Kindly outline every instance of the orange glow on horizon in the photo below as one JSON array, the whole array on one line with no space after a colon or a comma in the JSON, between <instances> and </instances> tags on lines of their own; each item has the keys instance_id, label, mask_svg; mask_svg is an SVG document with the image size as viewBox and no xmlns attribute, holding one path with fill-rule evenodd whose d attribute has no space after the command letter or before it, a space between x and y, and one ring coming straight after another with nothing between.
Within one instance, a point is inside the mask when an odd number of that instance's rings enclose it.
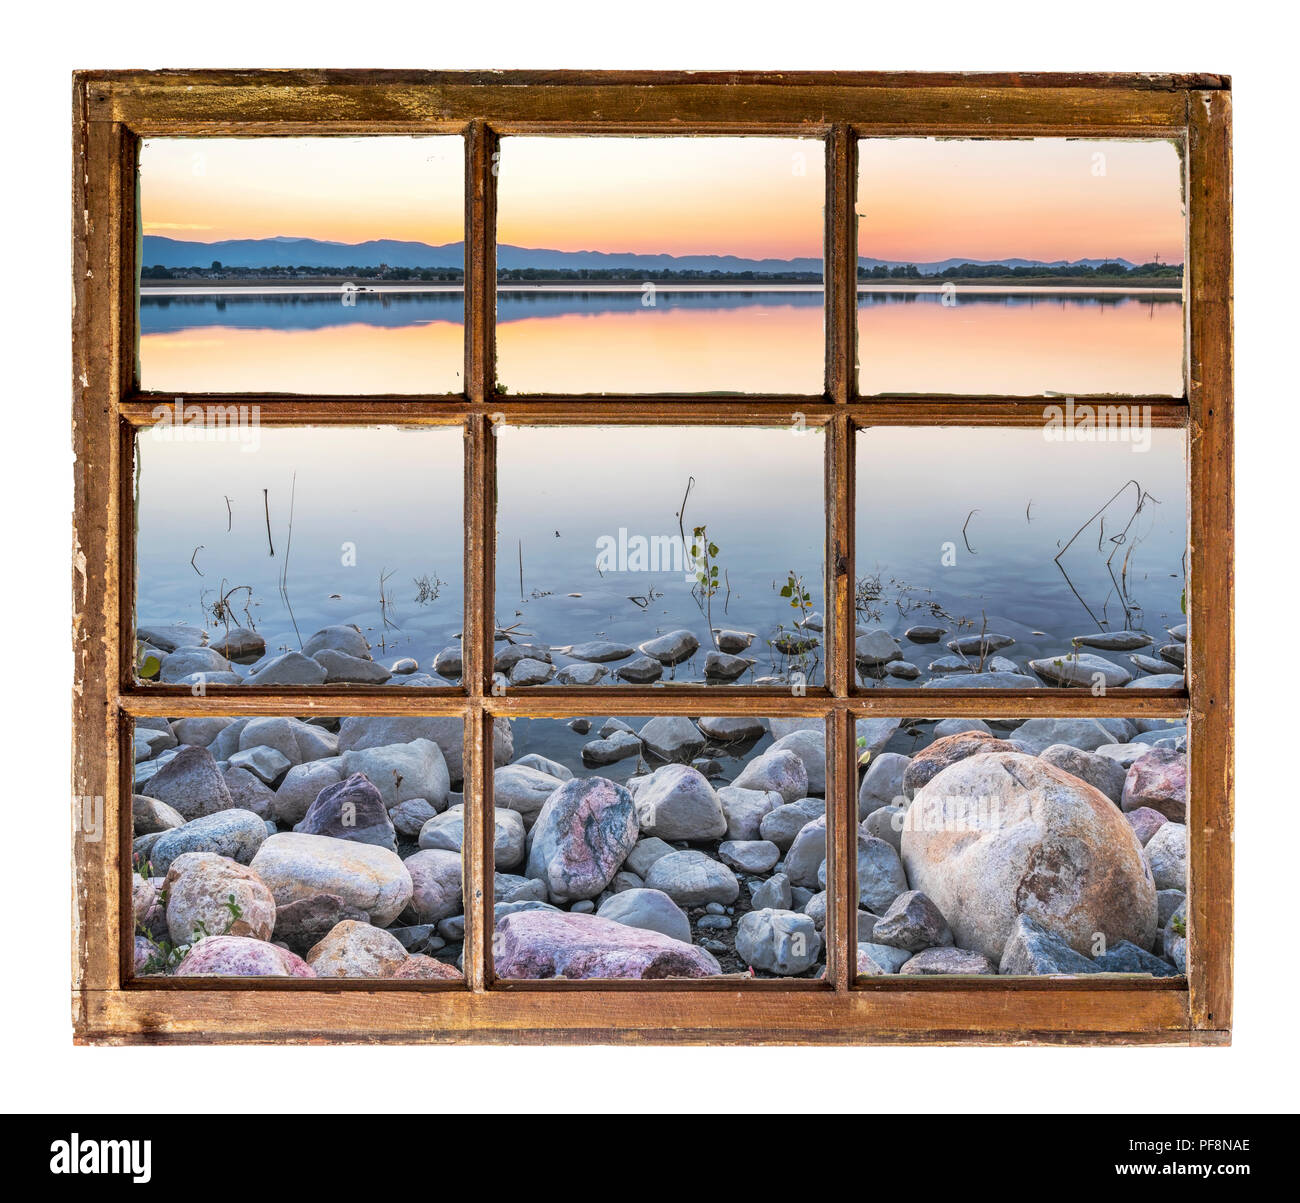
<instances>
[{"instance_id":1,"label":"orange glow on horizon","mask_svg":"<svg viewBox=\"0 0 1300 1203\"><path fill-rule=\"evenodd\" d=\"M985 261L1014 257L1047 261L1121 257L1141 265L1159 255L1164 263L1184 261L1184 225L1179 157L1173 143L1162 141L1088 141L1061 139L953 140L901 138L859 141L858 248L860 256L895 261L926 263L954 257Z\"/></svg>"}]
</instances>

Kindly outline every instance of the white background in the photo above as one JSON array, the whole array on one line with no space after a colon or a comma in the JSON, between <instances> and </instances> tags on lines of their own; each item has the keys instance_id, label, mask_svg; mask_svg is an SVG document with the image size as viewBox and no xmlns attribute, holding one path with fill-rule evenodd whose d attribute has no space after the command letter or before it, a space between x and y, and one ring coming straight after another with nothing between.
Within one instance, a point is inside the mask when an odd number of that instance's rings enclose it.
<instances>
[{"instance_id":1,"label":"white background","mask_svg":"<svg viewBox=\"0 0 1300 1203\"><path fill-rule=\"evenodd\" d=\"M474 0L461 4L257 3L46 3L9 6L5 21L4 289L4 519L0 788L3 1107L11 1111L345 1109L379 1104L384 1110L567 1109L946 1110L1294 1110L1297 884L1295 716L1282 705L1281 683L1294 684L1296 474L1294 121L1285 122L1294 38L1277 27L1286 9L1274 4L980 4L762 3L545 4ZM74 68L325 67L1211 71L1233 75L1236 164L1238 649L1236 1019L1232 1049L789 1049L273 1048L101 1049L72 1047L69 998L70 507L70 73Z\"/></svg>"}]
</instances>

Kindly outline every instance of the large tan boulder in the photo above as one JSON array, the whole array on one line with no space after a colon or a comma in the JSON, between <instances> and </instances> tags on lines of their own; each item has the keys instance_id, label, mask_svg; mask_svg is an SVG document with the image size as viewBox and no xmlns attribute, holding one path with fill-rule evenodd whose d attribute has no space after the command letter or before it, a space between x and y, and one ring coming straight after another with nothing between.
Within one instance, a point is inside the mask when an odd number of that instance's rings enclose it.
<instances>
[{"instance_id":1,"label":"large tan boulder","mask_svg":"<svg viewBox=\"0 0 1300 1203\"><path fill-rule=\"evenodd\" d=\"M307 952L306 960L318 977L381 978L390 977L408 959L407 949L389 932L358 921L343 921L338 924L320 941Z\"/></svg>"},{"instance_id":2,"label":"large tan boulder","mask_svg":"<svg viewBox=\"0 0 1300 1203\"><path fill-rule=\"evenodd\" d=\"M274 929L276 910L271 892L251 869L231 859L209 852L188 852L176 857L171 863L164 883L167 928L172 942L178 945L191 944L206 935L227 935L269 940Z\"/></svg>"},{"instance_id":3,"label":"large tan boulder","mask_svg":"<svg viewBox=\"0 0 1300 1203\"><path fill-rule=\"evenodd\" d=\"M261 845L250 866L272 892L277 907L320 893L335 894L348 904L368 914L375 926L387 926L401 913L411 898L413 887L410 873L394 851L374 845L320 835L291 832L271 836Z\"/></svg>"},{"instance_id":4,"label":"large tan boulder","mask_svg":"<svg viewBox=\"0 0 1300 1203\"><path fill-rule=\"evenodd\" d=\"M1108 948L1125 939L1150 950L1156 932L1157 890L1134 830L1111 801L1089 784L1034 756L996 750L963 759L943 770L918 792L907 814L902 837L902 856L912 889L923 891L947 919L958 947L979 951L997 963L1019 913L1027 914L1061 937L1076 950L1089 956L1100 932Z\"/></svg>"}]
</instances>

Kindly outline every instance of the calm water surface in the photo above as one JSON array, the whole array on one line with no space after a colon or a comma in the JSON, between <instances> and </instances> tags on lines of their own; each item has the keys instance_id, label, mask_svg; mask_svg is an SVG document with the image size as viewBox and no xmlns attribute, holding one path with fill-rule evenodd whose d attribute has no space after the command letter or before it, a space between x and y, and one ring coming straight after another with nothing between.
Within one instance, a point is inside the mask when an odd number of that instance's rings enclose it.
<instances>
[{"instance_id":1,"label":"calm water surface","mask_svg":"<svg viewBox=\"0 0 1300 1203\"><path fill-rule=\"evenodd\" d=\"M819 393L823 386L824 299L818 286L772 286L761 290L619 286L596 289L502 285L498 294L498 382L511 392L666 392ZM978 290L963 285L948 299L935 290L864 286L859 299L860 388L863 392L1072 393L1181 394L1182 314L1177 292L1058 292L1046 289ZM345 295L336 288L211 291L145 288L140 302L142 386L166 392L235 391L370 393L455 393L463 388L463 295L457 288L399 288Z\"/></svg>"}]
</instances>

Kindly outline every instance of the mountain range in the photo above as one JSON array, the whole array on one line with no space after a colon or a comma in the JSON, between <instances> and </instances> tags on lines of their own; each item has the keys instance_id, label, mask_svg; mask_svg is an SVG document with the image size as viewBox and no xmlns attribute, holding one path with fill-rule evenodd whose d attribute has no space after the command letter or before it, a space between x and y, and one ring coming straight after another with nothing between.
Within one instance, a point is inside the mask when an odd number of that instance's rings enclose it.
<instances>
[{"instance_id":1,"label":"mountain range","mask_svg":"<svg viewBox=\"0 0 1300 1203\"><path fill-rule=\"evenodd\" d=\"M354 244L305 238L278 237L207 242L179 240L159 235L143 236L142 263L149 267L179 268L208 267L215 261L232 268L306 267L335 269L389 267L418 269L461 268L464 264L464 247L462 241L436 246L416 241L381 239ZM537 249L498 244L497 253L498 269L673 271L784 273L821 273L821 258L753 259L727 255L673 255ZM937 261L914 264L921 274L936 274L951 266L967 264L1031 267L1096 266L1115 261L1130 269L1136 265L1122 258L1041 261L1021 258L987 260L956 256ZM860 267L908 265L911 261L878 259L864 256L859 258Z\"/></svg>"}]
</instances>

